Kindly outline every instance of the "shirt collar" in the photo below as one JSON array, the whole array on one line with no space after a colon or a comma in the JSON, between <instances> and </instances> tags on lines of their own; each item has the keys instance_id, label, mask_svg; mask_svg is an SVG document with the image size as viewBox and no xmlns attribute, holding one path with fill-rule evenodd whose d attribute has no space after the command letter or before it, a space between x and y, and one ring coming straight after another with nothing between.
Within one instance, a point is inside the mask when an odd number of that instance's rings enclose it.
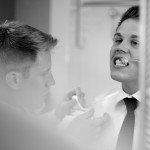
<instances>
[{"instance_id":1,"label":"shirt collar","mask_svg":"<svg viewBox=\"0 0 150 150\"><path fill-rule=\"evenodd\" d=\"M119 88L119 93L117 94L119 94L117 99L117 103L118 102L126 97L130 97L129 98L133 97L137 99L138 101L142 101L140 99L140 92L141 94L140 90L135 93L131 95L128 94L123 91L122 87Z\"/></svg>"},{"instance_id":2,"label":"shirt collar","mask_svg":"<svg viewBox=\"0 0 150 150\"><path fill-rule=\"evenodd\" d=\"M136 98L137 100L141 102L140 95L141 91L139 89L139 91L133 94L132 96Z\"/></svg>"},{"instance_id":3,"label":"shirt collar","mask_svg":"<svg viewBox=\"0 0 150 150\"><path fill-rule=\"evenodd\" d=\"M120 87L118 91L118 94L116 95L118 95L115 100L116 100L116 102L114 106L116 107L114 107L115 109L121 106L123 104L119 102L122 102L120 101L127 97L129 98L133 97L136 98L140 103L140 91L138 91L135 93L131 95L128 94L123 91L122 87Z\"/></svg>"}]
</instances>

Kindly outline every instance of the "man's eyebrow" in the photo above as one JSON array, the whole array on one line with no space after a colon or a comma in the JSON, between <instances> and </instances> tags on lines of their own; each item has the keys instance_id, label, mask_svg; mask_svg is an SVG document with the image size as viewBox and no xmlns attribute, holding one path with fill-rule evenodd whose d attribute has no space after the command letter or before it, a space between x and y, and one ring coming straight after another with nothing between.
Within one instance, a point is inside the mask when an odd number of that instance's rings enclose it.
<instances>
[{"instance_id":1,"label":"man's eyebrow","mask_svg":"<svg viewBox=\"0 0 150 150\"><path fill-rule=\"evenodd\" d=\"M115 33L114 36L114 37L117 36L123 36L119 33Z\"/></svg>"},{"instance_id":2,"label":"man's eyebrow","mask_svg":"<svg viewBox=\"0 0 150 150\"><path fill-rule=\"evenodd\" d=\"M131 38L139 38L139 36L137 35L131 35Z\"/></svg>"},{"instance_id":3,"label":"man's eyebrow","mask_svg":"<svg viewBox=\"0 0 150 150\"><path fill-rule=\"evenodd\" d=\"M43 69L42 72L44 73L48 73L50 70L50 66L49 68Z\"/></svg>"},{"instance_id":4,"label":"man's eyebrow","mask_svg":"<svg viewBox=\"0 0 150 150\"><path fill-rule=\"evenodd\" d=\"M135 34L131 35L131 38L139 38L139 36ZM114 37L117 36L122 37L121 33L116 33L115 32Z\"/></svg>"}]
</instances>

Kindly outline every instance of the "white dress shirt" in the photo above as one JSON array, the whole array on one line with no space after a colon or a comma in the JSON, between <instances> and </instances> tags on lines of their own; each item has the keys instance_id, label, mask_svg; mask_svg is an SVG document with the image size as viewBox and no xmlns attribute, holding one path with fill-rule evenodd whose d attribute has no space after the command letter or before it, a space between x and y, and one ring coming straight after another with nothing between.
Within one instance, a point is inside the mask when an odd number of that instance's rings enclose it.
<instances>
[{"instance_id":1,"label":"white dress shirt","mask_svg":"<svg viewBox=\"0 0 150 150\"><path fill-rule=\"evenodd\" d=\"M109 114L112 121L112 129L110 129L114 131L110 132L110 136L109 134L110 139L105 139L107 144L105 145L110 145L110 150L115 150L116 145L119 133L123 122L127 112L126 107L123 101L120 100L122 100L126 97L135 97L139 102L140 100L140 93L139 91L136 93L132 95L129 95L123 91L121 87L117 87L102 96L97 97L92 106L95 110L95 117L98 117L104 115L102 114L107 113ZM134 130L133 149L135 145L135 139L137 135L138 129L137 130L138 120L138 114L139 112L137 108L135 111L135 126ZM107 149L109 150L109 148L105 148ZM101 149L100 146L99 148Z\"/></svg>"}]
</instances>

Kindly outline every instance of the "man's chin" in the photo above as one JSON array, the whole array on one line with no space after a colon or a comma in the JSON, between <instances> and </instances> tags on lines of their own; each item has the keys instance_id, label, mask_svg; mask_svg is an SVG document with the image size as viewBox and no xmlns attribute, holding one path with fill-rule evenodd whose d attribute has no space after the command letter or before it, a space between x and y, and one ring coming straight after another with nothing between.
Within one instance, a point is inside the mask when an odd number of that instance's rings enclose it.
<instances>
[{"instance_id":1,"label":"man's chin","mask_svg":"<svg viewBox=\"0 0 150 150\"><path fill-rule=\"evenodd\" d=\"M36 115L37 114L41 114L42 112L45 107L44 103L43 105L42 105L36 109L35 110Z\"/></svg>"},{"instance_id":2,"label":"man's chin","mask_svg":"<svg viewBox=\"0 0 150 150\"><path fill-rule=\"evenodd\" d=\"M121 83L127 81L127 77L125 75L115 74L111 74L111 78L116 81L121 82Z\"/></svg>"},{"instance_id":3,"label":"man's chin","mask_svg":"<svg viewBox=\"0 0 150 150\"><path fill-rule=\"evenodd\" d=\"M37 115L41 114L41 113L43 110L45 106L44 104L40 104L42 105L35 106L31 108L28 109L28 111L32 113Z\"/></svg>"}]
</instances>

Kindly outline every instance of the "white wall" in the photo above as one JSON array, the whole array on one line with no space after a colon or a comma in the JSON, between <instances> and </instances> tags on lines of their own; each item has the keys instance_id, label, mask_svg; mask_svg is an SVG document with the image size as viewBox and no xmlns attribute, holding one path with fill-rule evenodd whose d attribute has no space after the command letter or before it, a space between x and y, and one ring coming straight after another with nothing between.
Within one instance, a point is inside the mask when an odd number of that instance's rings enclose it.
<instances>
[{"instance_id":1,"label":"white wall","mask_svg":"<svg viewBox=\"0 0 150 150\"><path fill-rule=\"evenodd\" d=\"M81 48L76 45L72 45L72 49L69 69L70 71L70 87L73 86L81 86L84 92L85 90L86 97L88 101L92 101L95 97L112 88L117 85L119 84L110 78L109 65L109 53L111 48L112 42L112 23L108 12L110 7L103 7L99 6L101 7L89 7L84 9L81 15L80 29L81 27L80 36L80 40ZM76 34L76 30L75 32L74 36Z\"/></svg>"},{"instance_id":2,"label":"white wall","mask_svg":"<svg viewBox=\"0 0 150 150\"><path fill-rule=\"evenodd\" d=\"M63 95L70 89L72 89L78 86L82 88L86 95L87 100L90 101L94 99L97 95L101 94L105 91L119 84L111 79L109 71L109 52L111 47L112 41L112 33L111 29L113 24L109 16L109 7L94 7L87 10L83 13L83 22L81 23L82 29L82 34L81 41L83 41L83 48L79 48L76 44L75 40L77 31L76 30L76 16L75 1L71 0L64 0L66 1L58 0L52 0L52 16L51 21L52 19L51 30L53 35L59 39L59 43L53 56L53 72L55 77L56 83L52 90L53 90L54 97L57 101L63 98Z\"/></svg>"},{"instance_id":3,"label":"white wall","mask_svg":"<svg viewBox=\"0 0 150 150\"><path fill-rule=\"evenodd\" d=\"M51 32L53 36L58 38L58 43L57 47L56 47L53 55L52 56L52 70L56 83L54 87L52 87L52 90L53 96L56 102L57 102L63 98L66 93L69 89L69 87L68 85L70 81L68 79L69 74L68 73L68 66L70 62L68 62L68 57L70 57L69 52L70 54L70 27L70 6L71 1L69 0L52 0L51 3Z\"/></svg>"}]
</instances>

